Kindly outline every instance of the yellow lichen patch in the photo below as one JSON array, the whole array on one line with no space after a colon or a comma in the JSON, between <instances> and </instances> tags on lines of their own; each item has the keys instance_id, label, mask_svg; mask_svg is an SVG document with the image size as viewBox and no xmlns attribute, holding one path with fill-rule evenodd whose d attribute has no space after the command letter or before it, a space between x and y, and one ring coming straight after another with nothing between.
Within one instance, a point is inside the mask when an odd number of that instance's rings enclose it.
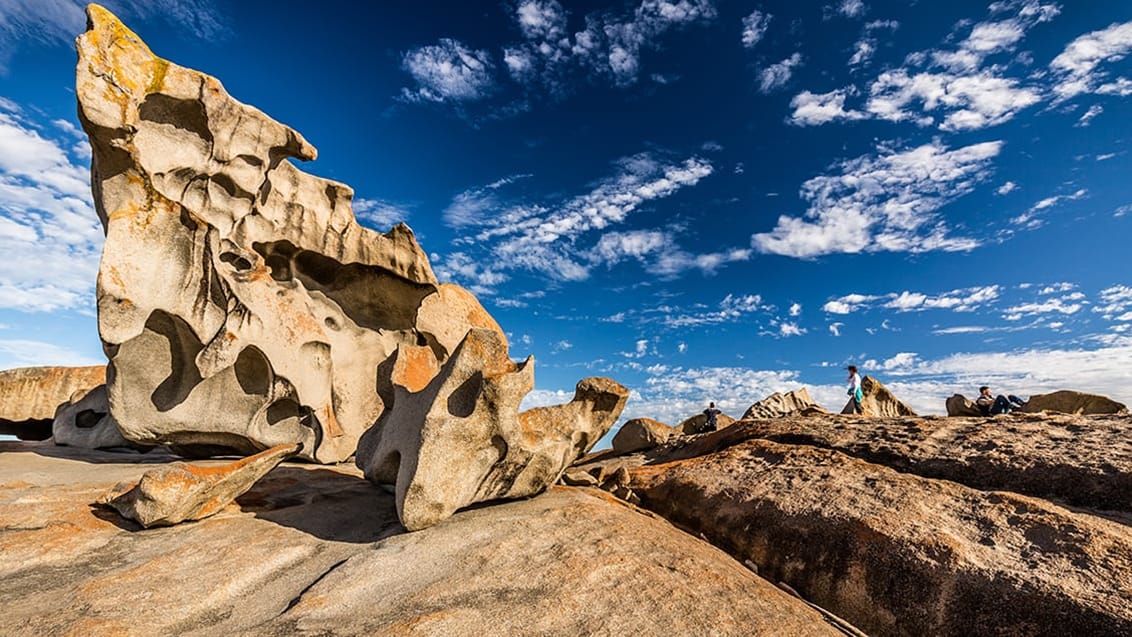
<instances>
[{"instance_id":1,"label":"yellow lichen patch","mask_svg":"<svg viewBox=\"0 0 1132 637\"><path fill-rule=\"evenodd\" d=\"M147 93L154 93L160 91L164 85L164 80L169 67L169 62L159 57L155 57L152 62L151 67L151 79L147 89Z\"/></svg>"}]
</instances>

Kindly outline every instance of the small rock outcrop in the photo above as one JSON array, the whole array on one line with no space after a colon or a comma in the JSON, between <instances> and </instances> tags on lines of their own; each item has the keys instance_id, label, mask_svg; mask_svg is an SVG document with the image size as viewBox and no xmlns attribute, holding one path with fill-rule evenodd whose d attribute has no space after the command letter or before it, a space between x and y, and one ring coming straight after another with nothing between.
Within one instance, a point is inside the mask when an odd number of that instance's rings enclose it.
<instances>
[{"instance_id":1,"label":"small rock outcrop","mask_svg":"<svg viewBox=\"0 0 1132 637\"><path fill-rule=\"evenodd\" d=\"M946 406L947 415L951 417L979 417L983 415L977 404L968 399L961 394L954 394L946 400L945 406Z\"/></svg>"},{"instance_id":2,"label":"small rock outcrop","mask_svg":"<svg viewBox=\"0 0 1132 637\"><path fill-rule=\"evenodd\" d=\"M618 453L626 453L653 448L666 442L673 436L679 433L677 429L655 420L647 418L636 418L625 422L614 437L611 444L613 450Z\"/></svg>"},{"instance_id":3,"label":"small rock outcrop","mask_svg":"<svg viewBox=\"0 0 1132 637\"><path fill-rule=\"evenodd\" d=\"M185 521L199 520L215 514L248 490L251 486L285 459L299 452L299 444L277 446L227 465L216 467L200 467L185 463L169 464L147 472L135 484L120 484L98 502L114 509L123 517L136 521L144 527L169 526Z\"/></svg>"},{"instance_id":4,"label":"small rock outcrop","mask_svg":"<svg viewBox=\"0 0 1132 637\"><path fill-rule=\"evenodd\" d=\"M813 401L805 387L804 387L784 394L776 392L750 406L744 414L742 420L786 417L796 415L811 415L824 414L829 412Z\"/></svg>"},{"instance_id":5,"label":"small rock outcrop","mask_svg":"<svg viewBox=\"0 0 1132 637\"><path fill-rule=\"evenodd\" d=\"M1128 410L1125 405L1104 396L1069 390L1063 390L1045 394L1031 395L1021 411L1027 413L1035 413L1045 411L1070 414L1095 415L1112 414L1127 414Z\"/></svg>"},{"instance_id":6,"label":"small rock outcrop","mask_svg":"<svg viewBox=\"0 0 1132 637\"><path fill-rule=\"evenodd\" d=\"M14 435L22 439L41 440L51 436L51 422L60 406L65 404L74 397L84 395L92 389L106 382L106 366L89 366L85 367L38 367L20 368L0 371L0 433Z\"/></svg>"},{"instance_id":7,"label":"small rock outcrop","mask_svg":"<svg viewBox=\"0 0 1132 637\"><path fill-rule=\"evenodd\" d=\"M459 509L477 502L533 496L558 480L564 470L598 441L616 421L628 398L628 390L607 378L587 378L579 382L572 403L517 412L521 401L533 386L533 359L517 364L508 357L506 343L494 330L472 329L439 370L434 369L427 348L402 344L391 365L392 392L381 419L360 438L355 463L373 483L394 485L399 516L406 529L417 530L436 524Z\"/></svg>"},{"instance_id":8,"label":"small rock outcrop","mask_svg":"<svg viewBox=\"0 0 1132 637\"><path fill-rule=\"evenodd\" d=\"M79 397L59 407L52 424L52 438L56 444L92 449L136 447L123 437L110 413L106 385L100 385L84 394L75 394Z\"/></svg>"},{"instance_id":9,"label":"small rock outcrop","mask_svg":"<svg viewBox=\"0 0 1132 637\"><path fill-rule=\"evenodd\" d=\"M707 416L701 413L684 420L675 428L683 435L689 435L701 433L707 421ZM717 430L727 427L735 423L736 419L722 413L717 416Z\"/></svg>"},{"instance_id":10,"label":"small rock outcrop","mask_svg":"<svg viewBox=\"0 0 1132 637\"><path fill-rule=\"evenodd\" d=\"M879 381L869 376L865 376L862 380L861 387L863 396L862 405L864 411L863 415L873 417L890 417L917 416L916 412L902 402ZM854 401L850 398L841 413L846 414L853 414Z\"/></svg>"}]
</instances>

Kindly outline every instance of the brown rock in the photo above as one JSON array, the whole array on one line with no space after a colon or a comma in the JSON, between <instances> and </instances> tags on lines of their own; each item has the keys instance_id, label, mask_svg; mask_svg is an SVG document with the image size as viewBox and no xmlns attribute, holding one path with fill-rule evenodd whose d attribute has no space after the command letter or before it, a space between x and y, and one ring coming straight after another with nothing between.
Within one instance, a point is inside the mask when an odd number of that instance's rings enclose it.
<instances>
[{"instance_id":1,"label":"brown rock","mask_svg":"<svg viewBox=\"0 0 1132 637\"><path fill-rule=\"evenodd\" d=\"M807 389L804 387L784 394L777 392L750 406L743 416L742 420L754 419L777 418L795 415L817 415L829 412L812 400Z\"/></svg>"},{"instance_id":2,"label":"brown rock","mask_svg":"<svg viewBox=\"0 0 1132 637\"><path fill-rule=\"evenodd\" d=\"M682 435L688 435L700 433L705 425L707 420L707 416L701 413L691 417L681 422L676 428ZM717 416L717 431L729 426L736 422L734 418L722 413Z\"/></svg>"},{"instance_id":3,"label":"brown rock","mask_svg":"<svg viewBox=\"0 0 1132 637\"><path fill-rule=\"evenodd\" d=\"M519 404L533 386L533 359L518 365L511 361L502 338L491 329L472 328L441 369L421 369L420 348L401 346L392 365L393 390L382 418L360 439L355 462L375 484L394 485L400 521L410 530L419 530L440 522L459 509L477 502L533 496L558 480L564 470L598 441L615 422L628 398L628 390L607 378L590 378L579 381L572 403L518 413Z\"/></svg>"},{"instance_id":4,"label":"brown rock","mask_svg":"<svg viewBox=\"0 0 1132 637\"><path fill-rule=\"evenodd\" d=\"M51 422L60 406L66 404L74 394L83 395L106 381L106 366L84 367L31 367L0 371L0 433L7 434L30 440L42 440L51 436Z\"/></svg>"},{"instance_id":5,"label":"brown rock","mask_svg":"<svg viewBox=\"0 0 1132 637\"><path fill-rule=\"evenodd\" d=\"M612 449L619 453L625 453L652 448L665 443L673 436L678 434L678 430L658 421L647 418L635 418L624 423L612 440Z\"/></svg>"},{"instance_id":6,"label":"brown rock","mask_svg":"<svg viewBox=\"0 0 1132 637\"><path fill-rule=\"evenodd\" d=\"M127 440L123 437L109 411L107 389L105 385L100 385L84 394L78 391L71 401L60 406L52 423L52 439L56 444L94 449L127 448L148 449Z\"/></svg>"},{"instance_id":7,"label":"brown rock","mask_svg":"<svg viewBox=\"0 0 1132 637\"><path fill-rule=\"evenodd\" d=\"M560 488L534 499L462 512L427 530L403 535L392 498L346 466L281 465L258 482L235 505L194 524L136 532L121 528L118 517L87 505L116 480L136 480L146 468L171 459L159 451L133 456L61 447L0 442L0 573L5 635L101 634L382 635L405 634L467 636L497 635L696 634L737 635L767 634L836 635L818 613L754 575L718 549L681 533L665 522L639 514L598 491Z\"/></svg>"},{"instance_id":8,"label":"brown rock","mask_svg":"<svg viewBox=\"0 0 1132 637\"><path fill-rule=\"evenodd\" d=\"M1062 390L1051 393L1030 396L1021 411L1028 413L1035 413L1045 411L1072 414L1094 415L1101 414L1128 414L1127 406L1104 396L1068 390Z\"/></svg>"},{"instance_id":9,"label":"brown rock","mask_svg":"<svg viewBox=\"0 0 1132 637\"><path fill-rule=\"evenodd\" d=\"M862 406L864 411L862 415L873 417L884 417L917 416L916 412L902 402L879 381L869 376L865 376L862 380L861 386L863 395ZM846 414L853 414L854 401L851 397L841 413Z\"/></svg>"},{"instance_id":10,"label":"brown rock","mask_svg":"<svg viewBox=\"0 0 1132 637\"><path fill-rule=\"evenodd\" d=\"M632 488L644 506L705 537L740 560L752 560L763 577L788 584L806 598L874 635L1063 634L1117 635L1132 632L1132 529L1121 523L1068 510L1036 499L1003 492L984 492L946 481L925 479L855 459L835 451L752 439L702 456L634 468Z\"/></svg>"},{"instance_id":11,"label":"brown rock","mask_svg":"<svg viewBox=\"0 0 1132 637\"><path fill-rule=\"evenodd\" d=\"M120 485L98 501L114 509L124 517L136 521L144 527L169 526L185 521L198 520L215 514L245 492L257 481L287 458L296 454L301 449L298 444L277 446L230 464L218 467L204 467L183 463L169 464L145 473L137 483Z\"/></svg>"},{"instance_id":12,"label":"brown rock","mask_svg":"<svg viewBox=\"0 0 1132 637\"><path fill-rule=\"evenodd\" d=\"M979 417L983 415L977 404L971 401L961 394L955 394L946 400L946 405L947 415L954 417Z\"/></svg>"}]
</instances>

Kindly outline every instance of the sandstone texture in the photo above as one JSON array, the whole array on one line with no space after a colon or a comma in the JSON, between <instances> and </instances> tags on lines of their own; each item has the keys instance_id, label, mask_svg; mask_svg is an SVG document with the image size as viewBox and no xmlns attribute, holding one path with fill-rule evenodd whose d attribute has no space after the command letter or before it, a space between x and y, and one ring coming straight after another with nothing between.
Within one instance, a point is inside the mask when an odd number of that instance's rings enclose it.
<instances>
[{"instance_id":1,"label":"sandstone texture","mask_svg":"<svg viewBox=\"0 0 1132 637\"><path fill-rule=\"evenodd\" d=\"M97 386L106 383L106 366L90 366L86 367L38 367L22 368L0 371L0 433L14 435L23 439L45 439L51 436L51 422L60 406L67 403L76 394L84 394Z\"/></svg>"},{"instance_id":2,"label":"sandstone texture","mask_svg":"<svg viewBox=\"0 0 1132 637\"><path fill-rule=\"evenodd\" d=\"M1068 390L1063 390L1047 394L1031 395L1021 411L1029 413L1035 413L1045 411L1072 414L1127 414L1128 410L1125 405L1104 396Z\"/></svg>"},{"instance_id":3,"label":"sandstone texture","mask_svg":"<svg viewBox=\"0 0 1132 637\"><path fill-rule=\"evenodd\" d=\"M197 523L145 530L90 504L117 481L137 481L146 470L175 460L160 450L144 455L115 454L36 443L0 443L0 577L4 635L92 634L391 635L479 636L499 634L580 635L626 634L839 635L821 614L752 573L718 549L591 489L556 488L538 498L461 512L431 529L406 535L397 520L394 498L348 467L282 463L231 505ZM201 466L221 466L220 461L203 461Z\"/></svg>"},{"instance_id":4,"label":"sandstone texture","mask_svg":"<svg viewBox=\"0 0 1132 637\"><path fill-rule=\"evenodd\" d=\"M697 434L701 432L706 424L707 416L701 413L684 420L675 428L683 435ZM727 427L737 421L734 418L722 413L717 416L717 430Z\"/></svg>"},{"instance_id":5,"label":"sandstone texture","mask_svg":"<svg viewBox=\"0 0 1132 637\"><path fill-rule=\"evenodd\" d=\"M278 446L227 465L204 467L183 463L165 465L147 472L135 483L122 483L98 501L115 510L125 518L136 521L144 527L169 526L185 521L199 520L219 512L285 459L299 452L299 444Z\"/></svg>"},{"instance_id":6,"label":"sandstone texture","mask_svg":"<svg viewBox=\"0 0 1132 637\"><path fill-rule=\"evenodd\" d=\"M867 633L879 635L1062 634L1120 635L1132 632L1132 517L1127 496L1132 467L1132 417L1009 415L996 418L887 418L807 417L746 421L686 443L618 457L592 456L574 469L601 475L616 467L629 473L627 489L645 507L712 542L742 561L750 561L764 578L786 583L808 600L840 616Z\"/></svg>"},{"instance_id":7,"label":"sandstone texture","mask_svg":"<svg viewBox=\"0 0 1132 637\"><path fill-rule=\"evenodd\" d=\"M809 415L824 414L829 412L813 401L805 387L784 394L776 392L750 406L744 414L741 420L776 418L797 415Z\"/></svg>"},{"instance_id":8,"label":"sandstone texture","mask_svg":"<svg viewBox=\"0 0 1132 637\"><path fill-rule=\"evenodd\" d=\"M961 394L955 394L946 400L945 406L948 416L959 417L980 417L983 415L977 404L967 398Z\"/></svg>"},{"instance_id":9,"label":"sandstone texture","mask_svg":"<svg viewBox=\"0 0 1132 637\"><path fill-rule=\"evenodd\" d=\"M506 344L494 330L472 329L439 371L429 368L430 356L425 348L404 345L398 350L391 369L393 392L380 421L361 437L355 463L374 483L394 485L400 520L410 531L429 527L472 503L536 495L558 480L565 468L589 450L612 426L628 398L628 390L606 378L580 380L572 403L518 413L521 398L533 388L533 359L517 364L508 357Z\"/></svg>"},{"instance_id":10,"label":"sandstone texture","mask_svg":"<svg viewBox=\"0 0 1132 637\"><path fill-rule=\"evenodd\" d=\"M916 412L902 402L879 381L869 376L865 376L861 381L863 416L886 417L917 416ZM850 398L843 409L841 414L853 414L854 400Z\"/></svg>"},{"instance_id":11,"label":"sandstone texture","mask_svg":"<svg viewBox=\"0 0 1132 637\"><path fill-rule=\"evenodd\" d=\"M636 418L625 422L611 441L612 449L620 453L627 453L652 448L664 443L674 436L680 433L677 429L655 420L647 418Z\"/></svg>"},{"instance_id":12,"label":"sandstone texture","mask_svg":"<svg viewBox=\"0 0 1132 637\"><path fill-rule=\"evenodd\" d=\"M89 30L78 39L77 91L81 121L91 140L94 200L107 234L97 286L100 334L110 358L108 381L110 411L126 438L145 444L167 443L185 451L254 453L278 444L302 443L304 457L322 462L341 461L353 453L359 437L382 413L383 366L401 344L424 345L438 361L446 360L471 326L499 331L499 327L468 291L439 284L410 229L400 224L384 235L360 227L353 218L350 187L298 171L288 159L313 160L317 151L296 132L230 97L216 79L161 59L105 9L93 4L88 10Z\"/></svg>"},{"instance_id":13,"label":"sandstone texture","mask_svg":"<svg viewBox=\"0 0 1132 637\"><path fill-rule=\"evenodd\" d=\"M140 448L123 437L109 411L107 388L104 383L84 394L76 393L77 398L60 406L52 423L52 440L57 444L94 449L103 448Z\"/></svg>"}]
</instances>

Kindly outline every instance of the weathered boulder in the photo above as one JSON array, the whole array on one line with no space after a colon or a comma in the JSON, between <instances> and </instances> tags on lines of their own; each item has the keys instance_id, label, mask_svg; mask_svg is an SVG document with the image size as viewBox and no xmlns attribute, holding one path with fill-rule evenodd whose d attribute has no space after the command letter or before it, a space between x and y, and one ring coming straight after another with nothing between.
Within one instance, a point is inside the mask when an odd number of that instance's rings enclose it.
<instances>
[{"instance_id":1,"label":"weathered boulder","mask_svg":"<svg viewBox=\"0 0 1132 637\"><path fill-rule=\"evenodd\" d=\"M673 436L679 434L677 429L655 420L647 418L635 418L624 423L612 440L612 449L619 453L625 453L652 448L665 443Z\"/></svg>"},{"instance_id":2,"label":"weathered boulder","mask_svg":"<svg viewBox=\"0 0 1132 637\"><path fill-rule=\"evenodd\" d=\"M865 376L862 380L861 386L863 397L862 404L864 416L877 417L917 416L916 412L902 402L879 381L869 376ZM853 414L854 402L850 397L841 414Z\"/></svg>"},{"instance_id":3,"label":"weathered boulder","mask_svg":"<svg viewBox=\"0 0 1132 637\"><path fill-rule=\"evenodd\" d=\"M536 495L558 480L564 469L591 448L613 425L628 398L628 390L607 378L587 378L579 382L572 403L517 412L523 398L533 387L533 358L516 365L508 356L506 345L497 331L473 328L438 371L425 347L400 346L390 368L393 392L379 421L360 438L355 463L373 483L394 485L400 521L410 530L423 529L448 517L455 511L476 502Z\"/></svg>"},{"instance_id":4,"label":"weathered boulder","mask_svg":"<svg viewBox=\"0 0 1132 637\"><path fill-rule=\"evenodd\" d=\"M1045 394L1031 395L1020 411L1028 413L1035 413L1045 411L1072 414L1097 415L1102 414L1127 414L1128 410L1125 405L1104 396L1069 390L1063 390Z\"/></svg>"},{"instance_id":5,"label":"weathered boulder","mask_svg":"<svg viewBox=\"0 0 1132 637\"><path fill-rule=\"evenodd\" d=\"M60 406L67 403L75 394L81 395L106 382L106 366L90 366L86 367L40 367L20 368L0 371L0 433L14 435L22 439L41 440L51 436L51 422Z\"/></svg>"},{"instance_id":6,"label":"weathered boulder","mask_svg":"<svg viewBox=\"0 0 1132 637\"><path fill-rule=\"evenodd\" d=\"M125 448L138 446L123 437L110 413L106 385L103 384L85 393L76 393L77 399L60 406L52 423L52 439L57 444L93 449L104 448Z\"/></svg>"},{"instance_id":7,"label":"weathered boulder","mask_svg":"<svg viewBox=\"0 0 1132 637\"><path fill-rule=\"evenodd\" d=\"M701 413L684 420L675 428L682 434L685 435L697 434L702 432L707 420L707 416ZM725 428L736 422L734 418L722 413L717 416L717 430Z\"/></svg>"},{"instance_id":8,"label":"weathered boulder","mask_svg":"<svg viewBox=\"0 0 1132 637\"><path fill-rule=\"evenodd\" d=\"M301 172L287 159L314 160L316 149L295 131L232 99L216 79L158 58L107 10L92 4L88 9L88 31L78 38L77 90L80 119L91 141L94 200L106 234L97 288L100 334L110 358L108 385L110 411L125 437L143 444L168 444L191 455L222 452L253 453L278 444L301 443L303 457L322 462L342 461L354 452L359 436L381 416L391 387L387 375L389 360L400 344L423 345L440 366L472 326L503 332L471 294L453 285L439 285L410 228L399 224L384 235L359 227L351 210L352 191L348 186Z\"/></svg>"},{"instance_id":9,"label":"weathered boulder","mask_svg":"<svg viewBox=\"0 0 1132 637\"><path fill-rule=\"evenodd\" d=\"M778 418L796 415L815 415L829 412L813 401L806 388L802 387L784 394L776 392L750 406L743 416L741 420L755 419Z\"/></svg>"},{"instance_id":10,"label":"weathered boulder","mask_svg":"<svg viewBox=\"0 0 1132 637\"><path fill-rule=\"evenodd\" d=\"M217 513L245 492L256 482L285 459L298 453L300 445L290 444L275 447L226 465L217 467L203 467L185 463L168 464L147 472L135 483L121 483L100 499L99 503L114 509L123 517L136 521L144 527L169 526L185 521L199 520Z\"/></svg>"},{"instance_id":11,"label":"weathered boulder","mask_svg":"<svg viewBox=\"0 0 1132 637\"><path fill-rule=\"evenodd\" d=\"M874 635L1061 634L1120 635L1132 631L1132 528L1124 524L1007 492L986 492L943 480L928 479L859 460L833 450L750 439L691 457L685 448L630 469L632 490L644 506L705 537L740 560L751 560L763 577L790 585L804 597ZM696 442L733 442L738 433L728 430Z\"/></svg>"},{"instance_id":12,"label":"weathered boulder","mask_svg":"<svg viewBox=\"0 0 1132 637\"><path fill-rule=\"evenodd\" d=\"M1132 512L1132 418L1117 416L1034 415L1016 414L987 418L928 417L878 421L838 418L794 419L744 423L734 439L754 437L773 441L832 449L860 459L924 477L949 480L982 490L1002 490L1100 510Z\"/></svg>"},{"instance_id":13,"label":"weathered boulder","mask_svg":"<svg viewBox=\"0 0 1132 637\"><path fill-rule=\"evenodd\" d=\"M973 402L961 394L953 394L945 403L947 415L953 417L979 417L983 415L978 406Z\"/></svg>"},{"instance_id":14,"label":"weathered boulder","mask_svg":"<svg viewBox=\"0 0 1132 637\"><path fill-rule=\"evenodd\" d=\"M115 454L35 443L0 443L0 569L4 635L304 635L491 635L696 634L737 635L766 634L835 635L819 613L764 581L719 550L593 490L558 488L535 499L464 511L431 529L407 535L398 523L393 497L365 480L352 467L286 463L269 472L234 504L197 523L137 531L138 526L88 504L117 481L136 481L145 470L174 460L160 450L144 455Z\"/></svg>"}]
</instances>

